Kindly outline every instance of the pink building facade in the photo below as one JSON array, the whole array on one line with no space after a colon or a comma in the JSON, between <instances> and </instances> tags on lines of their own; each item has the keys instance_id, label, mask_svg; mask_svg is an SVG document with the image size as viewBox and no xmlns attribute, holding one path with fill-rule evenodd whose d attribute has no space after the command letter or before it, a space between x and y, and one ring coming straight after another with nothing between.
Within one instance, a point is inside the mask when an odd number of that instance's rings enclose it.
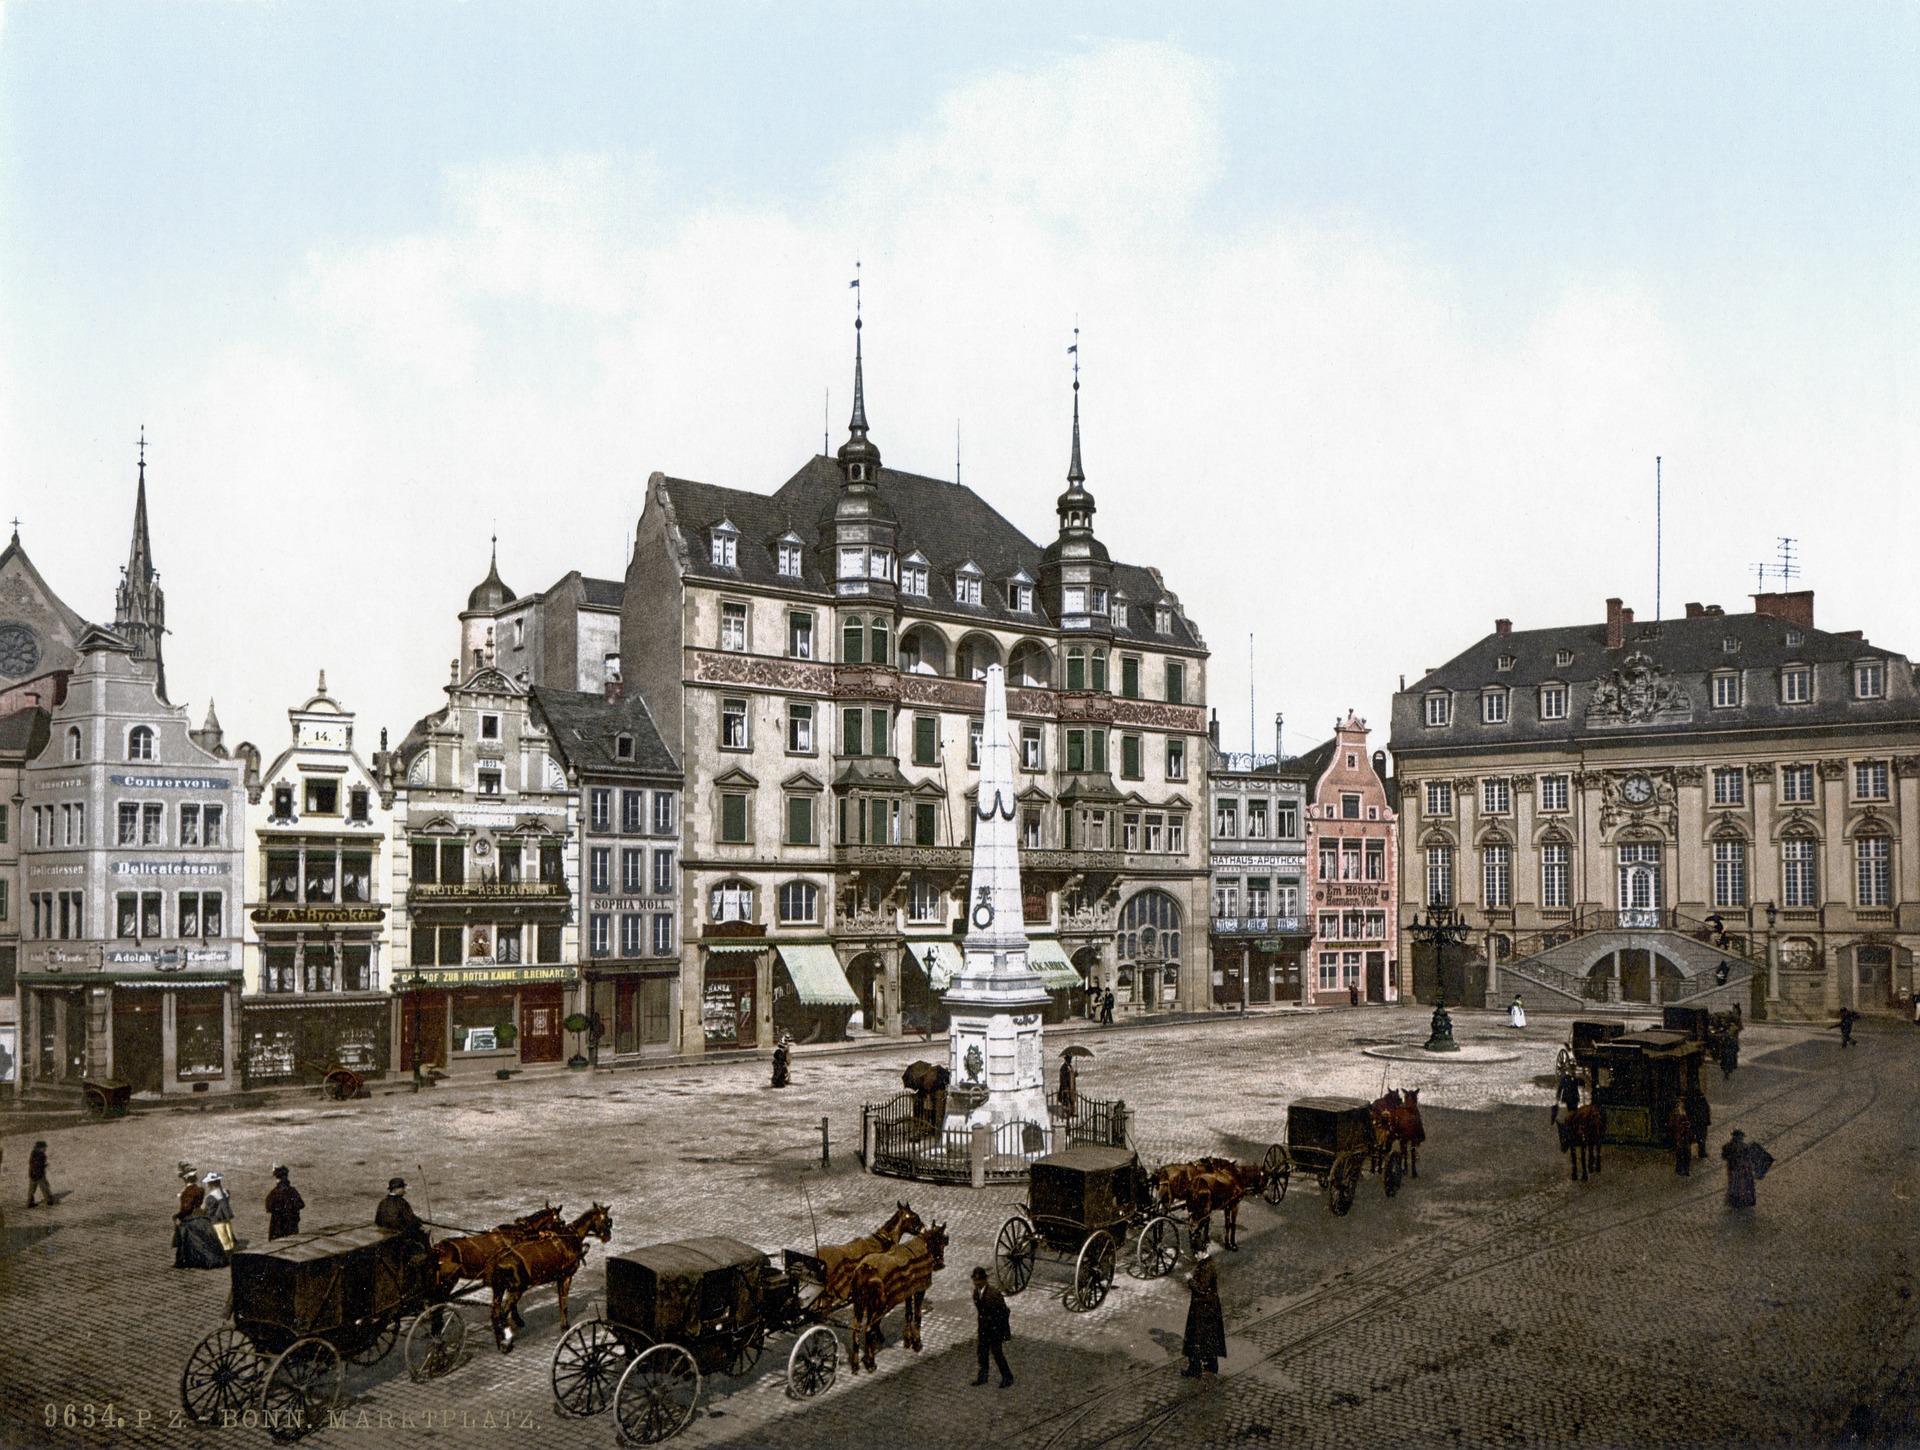
<instances>
[{"instance_id":1,"label":"pink building facade","mask_svg":"<svg viewBox=\"0 0 1920 1450\"><path fill-rule=\"evenodd\" d=\"M1304 758L1311 770L1307 811L1309 838L1308 864L1314 931L1311 966L1304 974L1303 995L1310 1004L1335 1005L1343 1001L1386 1003L1396 1001L1398 923L1396 913L1397 818L1384 753L1369 755L1367 723L1350 712L1333 737Z\"/></svg>"}]
</instances>

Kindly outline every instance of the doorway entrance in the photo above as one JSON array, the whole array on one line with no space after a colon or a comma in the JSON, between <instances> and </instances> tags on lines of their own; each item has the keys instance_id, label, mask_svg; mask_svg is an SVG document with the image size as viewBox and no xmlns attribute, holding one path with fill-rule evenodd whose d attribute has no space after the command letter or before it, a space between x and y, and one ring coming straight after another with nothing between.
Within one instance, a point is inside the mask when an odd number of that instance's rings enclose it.
<instances>
[{"instance_id":1,"label":"doorway entrance","mask_svg":"<svg viewBox=\"0 0 1920 1450\"><path fill-rule=\"evenodd\" d=\"M115 1077L130 1084L136 1093L161 1092L163 1081L163 1053L162 994L122 990L114 992L112 1012L113 1024L113 1071Z\"/></svg>"}]
</instances>

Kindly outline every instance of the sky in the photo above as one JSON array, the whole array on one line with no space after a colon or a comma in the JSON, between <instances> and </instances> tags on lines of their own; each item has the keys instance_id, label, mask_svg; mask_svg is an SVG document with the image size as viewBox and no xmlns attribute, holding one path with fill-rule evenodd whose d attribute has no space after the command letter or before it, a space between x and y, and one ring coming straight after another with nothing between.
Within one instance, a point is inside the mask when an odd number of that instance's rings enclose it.
<instances>
[{"instance_id":1,"label":"sky","mask_svg":"<svg viewBox=\"0 0 1920 1450\"><path fill-rule=\"evenodd\" d=\"M142 426L173 695L273 753L322 668L367 745L439 706L466 593L485 574L491 534L509 586L533 593L572 570L620 578L651 471L770 493L847 424L854 261L863 279L868 417L888 465L941 477L960 476L1039 542L1051 537L1067 462L1073 328L1081 328L1083 448L1099 533L1117 559L1157 566L1213 649L1208 688L1228 748L1311 747L1351 707L1385 740L1391 692L1511 618L1519 629L1598 621L1615 594L1646 619L1696 600L1736 609L1789 535L1823 626L1920 651L1920 593L1908 584L1920 416L1920 10L1903 5L1114 5L100 3L0 10L0 506L51 585L83 616L105 620L126 550ZM1655 572L1655 458L1661 459L1663 567Z\"/></svg>"}]
</instances>

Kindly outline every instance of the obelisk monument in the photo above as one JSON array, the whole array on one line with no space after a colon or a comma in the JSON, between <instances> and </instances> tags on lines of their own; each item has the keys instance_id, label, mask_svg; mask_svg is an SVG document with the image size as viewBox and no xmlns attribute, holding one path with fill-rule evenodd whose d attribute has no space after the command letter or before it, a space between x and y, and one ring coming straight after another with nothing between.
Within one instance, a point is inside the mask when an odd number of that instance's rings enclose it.
<instances>
[{"instance_id":1,"label":"obelisk monument","mask_svg":"<svg viewBox=\"0 0 1920 1450\"><path fill-rule=\"evenodd\" d=\"M1049 1123L1042 1056L1042 1015L1050 1000L1042 979L1029 967L1018 853L1017 810L1004 670L997 664L987 669L978 797L973 816L972 868L962 968L944 996L950 1017L950 1072L954 1091L948 1128L1026 1122L1045 1132Z\"/></svg>"}]
</instances>

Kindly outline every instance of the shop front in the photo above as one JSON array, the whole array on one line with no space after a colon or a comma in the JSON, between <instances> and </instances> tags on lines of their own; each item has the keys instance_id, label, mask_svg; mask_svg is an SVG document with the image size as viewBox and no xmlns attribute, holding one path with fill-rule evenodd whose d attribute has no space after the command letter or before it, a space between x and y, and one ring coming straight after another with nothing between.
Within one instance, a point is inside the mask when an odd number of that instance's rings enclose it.
<instances>
[{"instance_id":1,"label":"shop front","mask_svg":"<svg viewBox=\"0 0 1920 1450\"><path fill-rule=\"evenodd\" d=\"M321 1000L257 998L242 999L242 1077L247 1086L316 1084L334 1067L345 1067L365 1079L383 1076L389 1067L394 999L385 993L345 995Z\"/></svg>"},{"instance_id":2,"label":"shop front","mask_svg":"<svg viewBox=\"0 0 1920 1450\"><path fill-rule=\"evenodd\" d=\"M406 1071L431 1064L454 1073L559 1063L567 1057L566 1026L568 988L577 982L577 969L564 963L405 969L396 984L400 1069Z\"/></svg>"},{"instance_id":3,"label":"shop front","mask_svg":"<svg viewBox=\"0 0 1920 1450\"><path fill-rule=\"evenodd\" d=\"M929 1035L947 1030L950 1023L943 995L963 963L959 945L949 937L908 939L903 949L900 977L903 1024L906 1031Z\"/></svg>"},{"instance_id":4,"label":"shop front","mask_svg":"<svg viewBox=\"0 0 1920 1450\"><path fill-rule=\"evenodd\" d=\"M1085 981L1060 942L1051 938L1029 937L1028 964L1041 978L1049 993L1050 1000L1044 1016L1046 1022L1055 1023L1086 1014Z\"/></svg>"},{"instance_id":5,"label":"shop front","mask_svg":"<svg viewBox=\"0 0 1920 1450\"><path fill-rule=\"evenodd\" d=\"M1308 939L1216 935L1212 941L1214 999L1220 1006L1244 1003L1254 1006L1302 1001L1301 963Z\"/></svg>"},{"instance_id":6,"label":"shop front","mask_svg":"<svg viewBox=\"0 0 1920 1450\"><path fill-rule=\"evenodd\" d=\"M756 1048L760 1043L759 1018L761 999L760 979L768 944L763 940L724 940L703 942L704 957L700 1024L706 1050Z\"/></svg>"},{"instance_id":7,"label":"shop front","mask_svg":"<svg viewBox=\"0 0 1920 1450\"><path fill-rule=\"evenodd\" d=\"M587 970L590 1018L597 1018L602 1031L594 1054L602 1062L614 1057L670 1053L673 1049L674 996L679 977L676 963L633 968L596 966Z\"/></svg>"},{"instance_id":8,"label":"shop front","mask_svg":"<svg viewBox=\"0 0 1920 1450\"><path fill-rule=\"evenodd\" d=\"M27 1012L27 1035L36 1048L25 1064L35 1079L73 1084L91 1079L125 1081L137 1094L162 1095L231 1091L237 1084L238 972L217 969L229 957L226 949L159 951L109 950L72 946L56 949L32 943L27 950L28 968L20 974ZM214 963L186 962L188 956L216 958Z\"/></svg>"},{"instance_id":9,"label":"shop front","mask_svg":"<svg viewBox=\"0 0 1920 1450\"><path fill-rule=\"evenodd\" d=\"M772 985L774 1026L802 1042L842 1041L851 1015L862 1002L832 944L824 941L807 943L781 942L776 947L777 968ZM885 967L872 965L878 954L862 953L869 961L865 975L872 1003L876 976L879 994L885 994Z\"/></svg>"}]
</instances>

